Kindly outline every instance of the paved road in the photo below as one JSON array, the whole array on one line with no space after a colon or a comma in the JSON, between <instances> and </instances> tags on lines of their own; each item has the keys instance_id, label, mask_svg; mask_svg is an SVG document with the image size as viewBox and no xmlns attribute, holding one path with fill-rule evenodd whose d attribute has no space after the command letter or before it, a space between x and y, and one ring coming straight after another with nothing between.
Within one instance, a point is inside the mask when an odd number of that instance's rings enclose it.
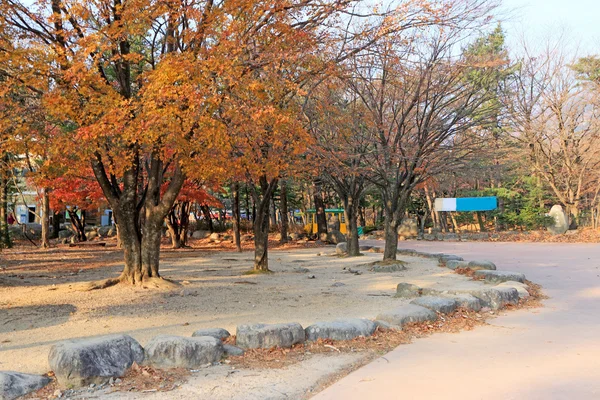
<instances>
[{"instance_id":1,"label":"paved road","mask_svg":"<svg viewBox=\"0 0 600 400\"><path fill-rule=\"evenodd\" d=\"M600 244L492 243L441 243L403 242L400 247L461 255L467 259L490 259L501 269L523 272L529 279L542 285L548 297L544 308L511 312L491 321L491 325L458 334L438 334L398 348L385 356L356 371L314 397L315 400L338 399L462 399L528 399L600 399Z\"/></svg>"}]
</instances>

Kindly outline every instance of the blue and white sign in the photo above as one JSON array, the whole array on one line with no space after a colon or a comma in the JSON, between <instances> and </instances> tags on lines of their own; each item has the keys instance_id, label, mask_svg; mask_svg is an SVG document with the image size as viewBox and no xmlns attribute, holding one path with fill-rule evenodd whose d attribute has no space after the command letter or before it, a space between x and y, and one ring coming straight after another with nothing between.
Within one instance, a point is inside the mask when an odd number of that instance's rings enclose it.
<instances>
[{"instance_id":1,"label":"blue and white sign","mask_svg":"<svg viewBox=\"0 0 600 400\"><path fill-rule=\"evenodd\" d=\"M495 197L477 197L455 198L435 198L435 211L458 211L463 212L486 211L495 210L497 207L497 198Z\"/></svg>"}]
</instances>

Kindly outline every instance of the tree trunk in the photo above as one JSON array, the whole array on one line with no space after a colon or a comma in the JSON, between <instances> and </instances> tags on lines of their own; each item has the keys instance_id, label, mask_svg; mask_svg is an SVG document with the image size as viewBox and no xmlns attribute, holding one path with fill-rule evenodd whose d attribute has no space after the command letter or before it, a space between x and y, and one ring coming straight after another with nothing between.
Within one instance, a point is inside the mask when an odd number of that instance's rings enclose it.
<instances>
[{"instance_id":1,"label":"tree trunk","mask_svg":"<svg viewBox=\"0 0 600 400\"><path fill-rule=\"evenodd\" d=\"M49 242L50 232L49 233L50 227L50 217L49 194L49 189L43 188L42 200L41 223L42 227L41 238L41 246L44 248L50 248Z\"/></svg>"},{"instance_id":2,"label":"tree trunk","mask_svg":"<svg viewBox=\"0 0 600 400\"><path fill-rule=\"evenodd\" d=\"M254 203L256 207L254 227L255 254L254 261L254 271L265 272L269 271L268 264L268 249L269 217L269 212L271 196L277 185L277 179L267 180L266 176L261 176L260 181L260 190L254 184L252 190Z\"/></svg>"},{"instance_id":3,"label":"tree trunk","mask_svg":"<svg viewBox=\"0 0 600 400\"><path fill-rule=\"evenodd\" d=\"M146 208L146 214L145 221L142 227L141 254L142 265L141 274L141 282L150 278L159 278L159 263L161 239L162 227L162 223L165 216L161 215L159 210L154 210Z\"/></svg>"},{"instance_id":4,"label":"tree trunk","mask_svg":"<svg viewBox=\"0 0 600 400\"><path fill-rule=\"evenodd\" d=\"M352 257L356 256L360 256L357 217L357 208L353 198L349 196L344 196L343 200L344 204L344 208L347 225L347 245L348 255Z\"/></svg>"},{"instance_id":5,"label":"tree trunk","mask_svg":"<svg viewBox=\"0 0 600 400\"><path fill-rule=\"evenodd\" d=\"M397 259L398 236L397 232L398 228L398 219L393 211L389 210L388 211L388 207L384 207L384 219L385 243L383 261L392 261Z\"/></svg>"},{"instance_id":6,"label":"tree trunk","mask_svg":"<svg viewBox=\"0 0 600 400\"><path fill-rule=\"evenodd\" d=\"M366 225L365 210L363 206L360 206L359 209L359 220L360 226L365 227Z\"/></svg>"},{"instance_id":7,"label":"tree trunk","mask_svg":"<svg viewBox=\"0 0 600 400\"><path fill-rule=\"evenodd\" d=\"M77 208L73 208L69 213L72 227L75 231L77 238L78 242L83 242L87 241L87 237L85 233L85 211L81 209L81 218L77 214Z\"/></svg>"},{"instance_id":8,"label":"tree trunk","mask_svg":"<svg viewBox=\"0 0 600 400\"><path fill-rule=\"evenodd\" d=\"M232 183L232 189L231 187L232 195L232 204L234 241L236 248L238 252L242 252L241 242L240 225L240 212L239 189L239 183Z\"/></svg>"},{"instance_id":9,"label":"tree trunk","mask_svg":"<svg viewBox=\"0 0 600 400\"><path fill-rule=\"evenodd\" d=\"M281 223L280 236L281 234L280 243L288 243L288 228L289 220L288 215L287 192L287 184L285 180L281 181L280 201Z\"/></svg>"},{"instance_id":10,"label":"tree trunk","mask_svg":"<svg viewBox=\"0 0 600 400\"><path fill-rule=\"evenodd\" d=\"M165 220L171 241L172 249L178 249L182 247L182 244L180 238L180 229L179 222L177 216L177 205L175 205L169 212Z\"/></svg>"},{"instance_id":11,"label":"tree trunk","mask_svg":"<svg viewBox=\"0 0 600 400\"><path fill-rule=\"evenodd\" d=\"M314 192L313 193L316 214L317 230L318 239L322 240L323 234L326 239L327 233L327 220L325 212L325 207L319 182L315 182L313 185Z\"/></svg>"},{"instance_id":12,"label":"tree trunk","mask_svg":"<svg viewBox=\"0 0 600 400\"><path fill-rule=\"evenodd\" d=\"M210 211L210 207L207 205L201 205L200 207L203 213L205 219L207 223L208 228L211 233L214 233L214 227L211 214Z\"/></svg>"},{"instance_id":13,"label":"tree trunk","mask_svg":"<svg viewBox=\"0 0 600 400\"><path fill-rule=\"evenodd\" d=\"M10 237L8 226L8 179L0 171L0 249L4 248L8 248L12 247L12 243Z\"/></svg>"},{"instance_id":14,"label":"tree trunk","mask_svg":"<svg viewBox=\"0 0 600 400\"><path fill-rule=\"evenodd\" d=\"M55 212L53 213L52 224L52 232L50 236L51 239L57 239L59 236L60 226L62 218L62 213L60 212Z\"/></svg>"},{"instance_id":15,"label":"tree trunk","mask_svg":"<svg viewBox=\"0 0 600 400\"><path fill-rule=\"evenodd\" d=\"M486 231L485 227L481 214L481 212L476 212L476 215L479 227L480 232L484 232Z\"/></svg>"}]
</instances>

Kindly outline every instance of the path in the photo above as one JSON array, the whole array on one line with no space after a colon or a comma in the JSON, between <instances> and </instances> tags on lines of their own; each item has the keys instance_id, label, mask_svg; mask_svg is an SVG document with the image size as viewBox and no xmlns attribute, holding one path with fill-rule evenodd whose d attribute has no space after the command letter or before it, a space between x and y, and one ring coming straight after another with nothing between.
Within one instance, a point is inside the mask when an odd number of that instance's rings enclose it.
<instances>
[{"instance_id":1,"label":"path","mask_svg":"<svg viewBox=\"0 0 600 400\"><path fill-rule=\"evenodd\" d=\"M313 398L315 400L338 399L458 399L462 400L477 399L600 399L600 244L495 243L401 242L399 247L461 255L467 259L491 259L502 269L523 272L531 280L542 285L550 299L546 300L544 308L511 312L491 321L491 325L458 334L437 334L399 348L344 378Z\"/></svg>"}]
</instances>

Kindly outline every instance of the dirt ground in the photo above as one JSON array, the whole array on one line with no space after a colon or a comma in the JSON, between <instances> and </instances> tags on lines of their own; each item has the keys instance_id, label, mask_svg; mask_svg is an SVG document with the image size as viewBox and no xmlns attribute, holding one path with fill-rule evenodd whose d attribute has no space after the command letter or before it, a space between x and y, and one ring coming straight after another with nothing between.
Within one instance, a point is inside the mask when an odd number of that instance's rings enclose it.
<instances>
[{"instance_id":1,"label":"dirt ground","mask_svg":"<svg viewBox=\"0 0 600 400\"><path fill-rule=\"evenodd\" d=\"M131 335L143 344L157 334L191 335L198 328L224 327L234 334L237 324L262 322L271 323L296 321L305 326L318 321L346 317L373 318L380 312L394 307L404 301L392 297L396 285L403 280L425 285L468 279L440 268L432 260L404 257L409 266L407 271L391 273L371 273L364 264L381 259L381 254L368 253L358 258L342 258L320 254L333 252L333 247L320 249L306 248L273 250L270 255L270 267L275 273L266 275L244 275L252 266L252 254L192 249L163 252L161 270L163 275L179 283L182 287L172 290L146 289L121 285L91 292L77 291L79 284L118 275L122 268L120 251L113 247L99 247L77 248L59 247L47 251L22 248L3 253L0 294L0 369L36 373L48 372L47 355L51 345L63 339L124 332ZM363 272L359 275L348 272L348 268Z\"/></svg>"}]
</instances>

